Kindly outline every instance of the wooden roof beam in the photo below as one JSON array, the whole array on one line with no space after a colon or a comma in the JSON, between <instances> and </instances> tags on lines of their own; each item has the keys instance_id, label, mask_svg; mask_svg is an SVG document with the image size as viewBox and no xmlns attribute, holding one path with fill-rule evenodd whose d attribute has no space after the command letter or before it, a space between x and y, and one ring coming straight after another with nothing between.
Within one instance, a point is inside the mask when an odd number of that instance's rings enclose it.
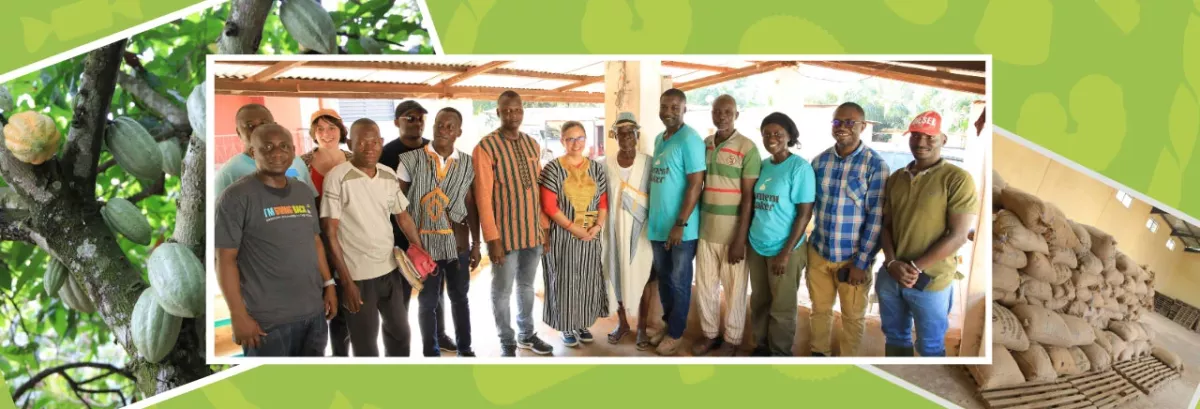
<instances>
[{"instance_id":1,"label":"wooden roof beam","mask_svg":"<svg viewBox=\"0 0 1200 409\"><path fill-rule=\"evenodd\" d=\"M771 61L769 62L762 62L738 69L693 80L678 84L674 87L682 91L688 91L724 82L746 77L757 74L771 71L785 67L797 65L795 61Z\"/></svg>"},{"instance_id":2,"label":"wooden roof beam","mask_svg":"<svg viewBox=\"0 0 1200 409\"><path fill-rule=\"evenodd\" d=\"M718 66L703 64L686 62L676 61L662 61L661 64L664 67L678 68L723 73L729 72L735 70L735 68Z\"/></svg>"},{"instance_id":3,"label":"wooden roof beam","mask_svg":"<svg viewBox=\"0 0 1200 409\"><path fill-rule=\"evenodd\" d=\"M237 91L223 90L215 93L222 95L246 95L272 97L303 98L342 98L365 99L398 99L421 98L460 98L478 100L494 100L498 94L488 93L472 93L438 94L403 92L324 92L320 93L281 91ZM524 101L587 103L603 104L603 94L597 93L580 93L576 92L557 95L522 95Z\"/></svg>"},{"instance_id":4,"label":"wooden roof beam","mask_svg":"<svg viewBox=\"0 0 1200 409\"><path fill-rule=\"evenodd\" d=\"M280 61L245 79L244 82L264 82L273 79L279 75L293 68L301 65L305 63L304 61Z\"/></svg>"},{"instance_id":5,"label":"wooden roof beam","mask_svg":"<svg viewBox=\"0 0 1200 409\"><path fill-rule=\"evenodd\" d=\"M585 80L578 81L555 89L557 91L569 91L581 87L595 83L604 81L604 76L594 76L596 77L591 77Z\"/></svg>"},{"instance_id":6,"label":"wooden roof beam","mask_svg":"<svg viewBox=\"0 0 1200 409\"><path fill-rule=\"evenodd\" d=\"M802 61L803 64L856 73L920 85L982 95L986 93L986 78L944 72L940 72L876 62L838 61Z\"/></svg>"},{"instance_id":7,"label":"wooden roof beam","mask_svg":"<svg viewBox=\"0 0 1200 409\"><path fill-rule=\"evenodd\" d=\"M289 79L274 80L265 82L246 83L240 80L227 78L216 78L213 85L216 92L224 94L253 95L275 95L334 98L333 94L340 95L357 95L352 98L381 98L374 95L402 95L406 98L416 95L436 95L442 98L465 97L476 99L493 99L509 88L460 86L443 87L439 85L382 83ZM603 102L603 93L531 89L513 89L525 99L563 100L569 102Z\"/></svg>"},{"instance_id":8,"label":"wooden roof beam","mask_svg":"<svg viewBox=\"0 0 1200 409\"><path fill-rule=\"evenodd\" d=\"M448 87L466 80L477 75L485 73L511 62L512 61L493 61L470 68L466 71L445 79L438 84L443 87Z\"/></svg>"},{"instance_id":9,"label":"wooden roof beam","mask_svg":"<svg viewBox=\"0 0 1200 409\"><path fill-rule=\"evenodd\" d=\"M986 73L986 61L896 61L901 63L917 65L933 68L940 68L952 70L965 71L973 72L982 74Z\"/></svg>"}]
</instances>

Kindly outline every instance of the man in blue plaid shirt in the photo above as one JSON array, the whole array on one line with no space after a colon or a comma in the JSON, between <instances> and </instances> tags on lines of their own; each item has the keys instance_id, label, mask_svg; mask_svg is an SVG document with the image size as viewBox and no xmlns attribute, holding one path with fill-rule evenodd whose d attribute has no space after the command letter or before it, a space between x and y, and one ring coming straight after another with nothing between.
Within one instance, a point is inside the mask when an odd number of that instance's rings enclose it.
<instances>
[{"instance_id":1,"label":"man in blue plaid shirt","mask_svg":"<svg viewBox=\"0 0 1200 409\"><path fill-rule=\"evenodd\" d=\"M831 356L832 309L836 298L840 299L842 318L840 339L840 356L858 356L860 342L863 335L868 295L872 282L870 271L879 248L882 222L882 195L889 170L883 158L861 141L860 134L866 128L865 114L860 105L848 102L837 107L832 124L832 135L836 141L834 146L818 155L812 162L816 177L817 189L812 236L809 241L807 286L813 305L811 320L811 350L813 356Z\"/></svg>"}]
</instances>

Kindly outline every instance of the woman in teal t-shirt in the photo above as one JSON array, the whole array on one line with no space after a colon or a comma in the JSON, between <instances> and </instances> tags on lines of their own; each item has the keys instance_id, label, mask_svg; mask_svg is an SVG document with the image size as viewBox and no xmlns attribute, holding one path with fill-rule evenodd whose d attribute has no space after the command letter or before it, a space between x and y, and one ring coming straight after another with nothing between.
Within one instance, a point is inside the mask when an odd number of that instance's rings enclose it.
<instances>
[{"instance_id":1,"label":"woman in teal t-shirt","mask_svg":"<svg viewBox=\"0 0 1200 409\"><path fill-rule=\"evenodd\" d=\"M810 219L815 198L815 175L810 162L788 151L798 144L798 131L794 122L785 114L775 112L765 117L760 128L765 149L772 156L762 162L762 168L754 190L754 210L749 233L749 241L753 251L748 252L746 261L749 267L752 292L750 302L753 333L758 346L754 352L754 356L791 356L797 319L797 294L802 272L806 265L806 251L801 246Z\"/></svg>"}]
</instances>

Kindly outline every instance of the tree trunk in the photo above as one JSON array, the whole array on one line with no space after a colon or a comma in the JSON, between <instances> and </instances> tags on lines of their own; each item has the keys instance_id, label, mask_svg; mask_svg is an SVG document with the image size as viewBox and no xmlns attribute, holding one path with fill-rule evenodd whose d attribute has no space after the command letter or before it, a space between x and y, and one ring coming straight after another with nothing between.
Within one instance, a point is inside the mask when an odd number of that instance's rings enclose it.
<instances>
[{"instance_id":1,"label":"tree trunk","mask_svg":"<svg viewBox=\"0 0 1200 409\"><path fill-rule=\"evenodd\" d=\"M225 25L224 30L218 41L219 54L258 54L265 20L274 5L274 0L232 0L230 4L230 13Z\"/></svg>"}]
</instances>

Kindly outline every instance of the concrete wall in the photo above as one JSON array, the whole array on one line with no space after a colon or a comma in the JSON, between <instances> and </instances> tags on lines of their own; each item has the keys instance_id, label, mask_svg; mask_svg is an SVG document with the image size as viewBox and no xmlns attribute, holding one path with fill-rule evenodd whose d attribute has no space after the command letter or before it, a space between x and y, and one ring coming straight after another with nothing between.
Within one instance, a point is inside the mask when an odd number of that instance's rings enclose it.
<instances>
[{"instance_id":1,"label":"concrete wall","mask_svg":"<svg viewBox=\"0 0 1200 409\"><path fill-rule=\"evenodd\" d=\"M1177 241L1175 250L1168 249L1165 244L1170 236L1170 227L1161 217L1151 214L1152 206L1135 198L1127 209L1117 198L1117 189L1001 136L994 137L994 168L1007 183L1056 205L1070 218L1078 222L1094 226L1114 236L1118 243L1118 249L1157 273L1156 289L1164 294L1181 299L1189 299L1192 305L1200 306L1200 256L1182 251L1183 245ZM1159 225L1158 232L1152 232L1145 226L1152 216Z\"/></svg>"}]
</instances>

